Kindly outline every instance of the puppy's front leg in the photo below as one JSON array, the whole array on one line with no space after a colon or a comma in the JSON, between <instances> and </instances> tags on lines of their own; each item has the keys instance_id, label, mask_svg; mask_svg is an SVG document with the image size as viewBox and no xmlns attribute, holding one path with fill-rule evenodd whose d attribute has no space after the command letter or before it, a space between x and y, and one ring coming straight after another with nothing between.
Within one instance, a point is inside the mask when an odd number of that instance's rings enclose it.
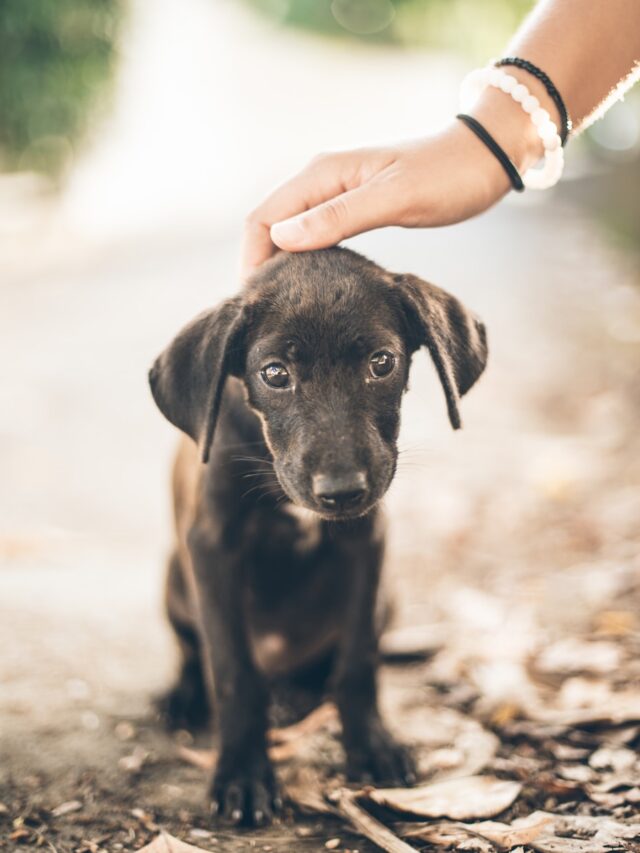
<instances>
[{"instance_id":1,"label":"puppy's front leg","mask_svg":"<svg viewBox=\"0 0 640 853\"><path fill-rule=\"evenodd\" d=\"M347 760L347 775L350 780L400 785L412 784L415 780L414 764L409 750L394 739L383 723L378 708L376 671L378 640L375 623L376 600L382 563L383 544L369 537L366 518L362 523L362 538L350 535L345 551L345 575L348 583L345 616L339 654L334 675L334 693L343 728L343 739Z\"/></svg>"},{"instance_id":2,"label":"puppy's front leg","mask_svg":"<svg viewBox=\"0 0 640 853\"><path fill-rule=\"evenodd\" d=\"M243 604L244 591L244 574L242 560L233 550L221 544L206 527L195 526L190 532L189 541L199 605L204 654L211 673L220 742L220 753L211 786L212 810L233 823L262 824L268 822L280 804L272 768L266 753L266 717L268 696L266 687L252 660L247 637Z\"/></svg>"}]
</instances>

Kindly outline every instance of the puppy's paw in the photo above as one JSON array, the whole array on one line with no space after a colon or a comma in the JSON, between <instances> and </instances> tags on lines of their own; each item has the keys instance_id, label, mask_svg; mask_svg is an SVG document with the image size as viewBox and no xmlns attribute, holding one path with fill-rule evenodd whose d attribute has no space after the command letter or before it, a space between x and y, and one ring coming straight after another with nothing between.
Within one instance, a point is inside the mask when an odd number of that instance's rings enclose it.
<instances>
[{"instance_id":1,"label":"puppy's paw","mask_svg":"<svg viewBox=\"0 0 640 853\"><path fill-rule=\"evenodd\" d=\"M368 729L367 735L356 743L345 745L347 756L347 778L351 781L387 785L391 787L412 786L416 780L416 766L409 748L395 740L380 723Z\"/></svg>"},{"instance_id":2,"label":"puppy's paw","mask_svg":"<svg viewBox=\"0 0 640 853\"><path fill-rule=\"evenodd\" d=\"M262 826L271 822L274 816L282 807L273 770L266 756L250 762L224 759L220 761L210 788L212 816L234 825L253 826Z\"/></svg>"}]
</instances>

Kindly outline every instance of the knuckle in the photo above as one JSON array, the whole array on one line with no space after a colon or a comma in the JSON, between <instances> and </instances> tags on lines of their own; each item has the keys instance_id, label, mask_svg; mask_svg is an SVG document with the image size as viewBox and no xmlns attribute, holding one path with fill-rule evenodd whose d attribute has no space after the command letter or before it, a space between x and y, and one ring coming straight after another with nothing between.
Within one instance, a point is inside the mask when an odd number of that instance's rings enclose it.
<instances>
[{"instance_id":1,"label":"knuckle","mask_svg":"<svg viewBox=\"0 0 640 853\"><path fill-rule=\"evenodd\" d=\"M333 228L341 228L348 218L348 206L342 197L338 196L325 204L322 211L324 219L327 225Z\"/></svg>"},{"instance_id":2,"label":"knuckle","mask_svg":"<svg viewBox=\"0 0 640 853\"><path fill-rule=\"evenodd\" d=\"M331 155L326 152L320 152L311 158L308 165L311 169L321 165L327 161Z\"/></svg>"},{"instance_id":3,"label":"knuckle","mask_svg":"<svg viewBox=\"0 0 640 853\"><path fill-rule=\"evenodd\" d=\"M246 231L250 231L254 230L262 225L261 208L255 208L245 216L244 222L244 226Z\"/></svg>"},{"instance_id":4,"label":"knuckle","mask_svg":"<svg viewBox=\"0 0 640 853\"><path fill-rule=\"evenodd\" d=\"M321 152L313 157L309 162L307 168L307 173L315 174L326 170L330 165L334 165L338 162L340 155L334 152Z\"/></svg>"}]
</instances>

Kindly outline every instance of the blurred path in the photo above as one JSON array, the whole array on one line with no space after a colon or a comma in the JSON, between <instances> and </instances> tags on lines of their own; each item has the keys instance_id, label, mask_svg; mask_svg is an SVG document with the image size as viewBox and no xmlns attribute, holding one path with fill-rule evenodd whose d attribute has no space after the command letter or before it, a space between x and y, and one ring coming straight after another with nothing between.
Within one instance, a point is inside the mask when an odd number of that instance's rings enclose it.
<instances>
[{"instance_id":1,"label":"blurred path","mask_svg":"<svg viewBox=\"0 0 640 853\"><path fill-rule=\"evenodd\" d=\"M229 229L231 222L238 223L262 195L321 150L375 144L413 137L442 125L449 117L463 68L458 60L388 47L319 39L298 30L283 30L251 12L247 4L224 0L133 0L123 51L113 116L95 132L92 144L76 170L65 198L64 213L69 226L85 235L102 237L150 231L162 227L183 232L207 220L213 227Z\"/></svg>"}]
</instances>

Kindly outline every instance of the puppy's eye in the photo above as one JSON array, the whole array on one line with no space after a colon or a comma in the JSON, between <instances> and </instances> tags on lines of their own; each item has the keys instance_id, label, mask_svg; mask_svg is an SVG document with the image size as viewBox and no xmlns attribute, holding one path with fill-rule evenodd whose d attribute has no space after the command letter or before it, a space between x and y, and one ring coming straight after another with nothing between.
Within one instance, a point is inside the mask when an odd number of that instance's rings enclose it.
<instances>
[{"instance_id":1,"label":"puppy's eye","mask_svg":"<svg viewBox=\"0 0 640 853\"><path fill-rule=\"evenodd\" d=\"M394 369L396 361L395 357L391 352L385 351L377 351L371 358L369 364L369 371L374 378L383 378L389 375Z\"/></svg>"},{"instance_id":2,"label":"puppy's eye","mask_svg":"<svg viewBox=\"0 0 640 853\"><path fill-rule=\"evenodd\" d=\"M290 380L290 375L285 366L281 363L277 362L273 362L264 367L261 371L261 375L264 382L271 387L281 389L288 387Z\"/></svg>"}]
</instances>

